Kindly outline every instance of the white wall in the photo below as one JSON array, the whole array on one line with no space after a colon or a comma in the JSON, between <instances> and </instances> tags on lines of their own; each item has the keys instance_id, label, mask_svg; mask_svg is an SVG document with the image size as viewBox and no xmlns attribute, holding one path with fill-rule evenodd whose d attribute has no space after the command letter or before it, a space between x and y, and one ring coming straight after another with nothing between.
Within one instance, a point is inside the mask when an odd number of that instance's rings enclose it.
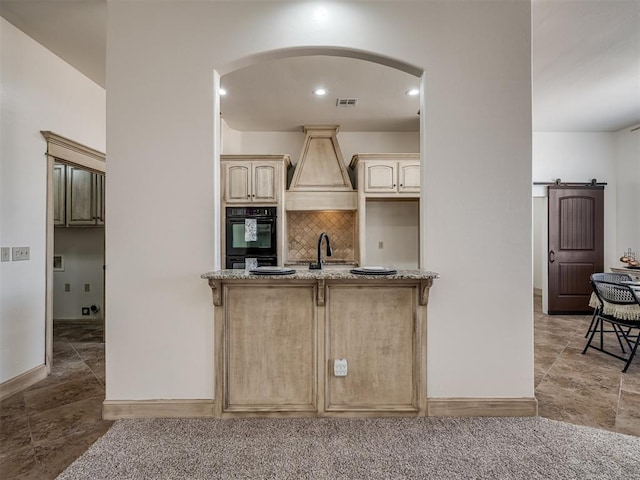
<instances>
[{"instance_id":1,"label":"white wall","mask_svg":"<svg viewBox=\"0 0 640 480\"><path fill-rule=\"evenodd\" d=\"M635 126L625 129L615 134L616 148L615 157L616 161L617 179L616 203L617 207L617 237L615 246L616 262L629 247L636 252L636 258L640 260L640 125ZM610 265L623 266L619 261Z\"/></svg>"},{"instance_id":2,"label":"white wall","mask_svg":"<svg viewBox=\"0 0 640 480\"><path fill-rule=\"evenodd\" d=\"M366 256L365 265L379 265L392 267L400 269L417 269L419 264L419 202L405 201L401 202L387 201L367 201L366 210L366 243L365 247ZM379 247L382 241L382 248Z\"/></svg>"},{"instance_id":3,"label":"white wall","mask_svg":"<svg viewBox=\"0 0 640 480\"><path fill-rule=\"evenodd\" d=\"M101 319L104 289L104 276L103 272L104 256L104 227L85 227L71 228L57 227L54 232L54 255L62 255L64 271L54 271L53 298L53 320L64 319ZM99 311L89 316L82 316L82 307L99 306ZM84 288L84 284L89 284L90 291L86 292ZM71 291L65 291L65 286L68 282Z\"/></svg>"},{"instance_id":4,"label":"white wall","mask_svg":"<svg viewBox=\"0 0 640 480\"><path fill-rule=\"evenodd\" d=\"M213 245L219 232L213 215L219 186L213 181L217 110L213 99L214 71L221 73L255 54L289 48L329 46L384 55L424 69L422 115L424 234L421 238L428 268L442 273L430 296L428 346L428 395L432 397L533 397L532 277L531 256L531 159L530 2L344 2L327 4L329 22L315 23L312 2L122 2L109 2L107 64L109 181L107 192L110 219L107 228L107 399L213 398L213 312L208 284L199 278L201 272L217 267ZM495 308L495 292L510 292L501 296L500 309ZM509 331L509 342L494 333Z\"/></svg>"},{"instance_id":5,"label":"white wall","mask_svg":"<svg viewBox=\"0 0 640 480\"><path fill-rule=\"evenodd\" d=\"M548 241L544 236L546 232L545 226L547 221L547 203L545 197L534 197L533 200L533 263L534 281L533 285L535 289L543 290L543 279L542 277L543 263L546 259L545 251Z\"/></svg>"},{"instance_id":6,"label":"white wall","mask_svg":"<svg viewBox=\"0 0 640 480\"><path fill-rule=\"evenodd\" d=\"M345 162L348 166L354 154L363 153L416 153L420 152L420 139L419 132L339 132L337 136Z\"/></svg>"},{"instance_id":7,"label":"white wall","mask_svg":"<svg viewBox=\"0 0 640 480\"><path fill-rule=\"evenodd\" d=\"M253 131L239 132L227 127L223 132L223 154L253 154L257 153L272 154L290 154L292 163L296 164L299 159L305 136L304 131L296 132L257 132ZM338 143L343 156L344 163L348 166L353 155L357 153L416 153L420 151L419 132L347 132L339 131L337 135Z\"/></svg>"},{"instance_id":8,"label":"white wall","mask_svg":"<svg viewBox=\"0 0 640 480\"><path fill-rule=\"evenodd\" d=\"M44 363L45 341L45 243L46 209L46 143L39 131L50 130L101 151L105 149L105 91L0 17L0 73L1 95L0 124L0 245L5 246L30 246L30 261L0 263L0 381L1 383Z\"/></svg>"},{"instance_id":9,"label":"white wall","mask_svg":"<svg viewBox=\"0 0 640 480\"><path fill-rule=\"evenodd\" d=\"M588 182L595 177L598 182L606 182L604 202L605 206L604 219L604 262L605 269L619 264L618 259L621 255L616 248L616 224L623 220L618 217L616 192L617 184L616 163L615 159L616 149L615 133L533 132L533 181L546 182L560 178L566 182ZM546 276L546 262L543 262L542 276ZM547 223L546 211L541 221ZM543 250L546 251L547 243L545 238Z\"/></svg>"},{"instance_id":10,"label":"white wall","mask_svg":"<svg viewBox=\"0 0 640 480\"><path fill-rule=\"evenodd\" d=\"M227 123L223 120L221 120L221 154L238 154L242 153L242 147L241 132L230 128Z\"/></svg>"}]
</instances>

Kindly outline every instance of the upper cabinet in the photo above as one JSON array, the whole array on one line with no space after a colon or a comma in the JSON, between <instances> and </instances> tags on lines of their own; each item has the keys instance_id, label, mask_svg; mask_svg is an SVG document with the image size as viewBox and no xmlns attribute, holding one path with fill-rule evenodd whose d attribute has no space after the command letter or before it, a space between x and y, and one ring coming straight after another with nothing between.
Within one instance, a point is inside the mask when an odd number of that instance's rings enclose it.
<instances>
[{"instance_id":1,"label":"upper cabinet","mask_svg":"<svg viewBox=\"0 0 640 480\"><path fill-rule=\"evenodd\" d=\"M368 162L364 168L364 181L362 187L365 192L378 192L395 193L397 190L396 186L397 178L397 166L395 162L391 163L387 162Z\"/></svg>"},{"instance_id":2,"label":"upper cabinet","mask_svg":"<svg viewBox=\"0 0 640 480\"><path fill-rule=\"evenodd\" d=\"M282 201L286 179L286 173L290 163L289 155L271 155L259 156L237 155L222 155L221 160L223 195L224 202L228 204L244 204L248 203L267 204L277 204Z\"/></svg>"},{"instance_id":3,"label":"upper cabinet","mask_svg":"<svg viewBox=\"0 0 640 480\"><path fill-rule=\"evenodd\" d=\"M419 229L420 175L420 153L361 153L353 156L350 165L356 179L358 195L358 254L357 261L359 265L372 265L386 264L400 266L404 268L415 268L420 265L419 252ZM399 221L403 223L403 233L399 235L395 233L394 223ZM397 208L401 203L403 208Z\"/></svg>"},{"instance_id":4,"label":"upper cabinet","mask_svg":"<svg viewBox=\"0 0 640 480\"><path fill-rule=\"evenodd\" d=\"M95 203L96 225L104 225L105 221L105 175L96 173L94 176L95 188L94 193Z\"/></svg>"},{"instance_id":5,"label":"upper cabinet","mask_svg":"<svg viewBox=\"0 0 640 480\"><path fill-rule=\"evenodd\" d=\"M358 190L368 196L383 197L418 197L420 193L420 167L419 154L358 154L353 156L350 165L355 174Z\"/></svg>"},{"instance_id":6,"label":"upper cabinet","mask_svg":"<svg viewBox=\"0 0 640 480\"><path fill-rule=\"evenodd\" d=\"M105 212L104 206L105 186L105 178L103 174L73 166L56 163L53 170L54 202L54 226L104 226Z\"/></svg>"},{"instance_id":7,"label":"upper cabinet","mask_svg":"<svg viewBox=\"0 0 640 480\"><path fill-rule=\"evenodd\" d=\"M249 203L253 202L264 203L273 203L277 202L277 175L278 165L261 162L252 162L250 161L237 164L231 163L224 164L225 176L226 180L225 185L225 201L228 203Z\"/></svg>"},{"instance_id":8,"label":"upper cabinet","mask_svg":"<svg viewBox=\"0 0 640 480\"><path fill-rule=\"evenodd\" d=\"M415 160L404 160L398 162L398 193L420 193L420 164L419 159Z\"/></svg>"},{"instance_id":9,"label":"upper cabinet","mask_svg":"<svg viewBox=\"0 0 640 480\"><path fill-rule=\"evenodd\" d=\"M53 197L53 218L54 226L64 226L66 218L66 204L65 200L66 196L66 166L63 164L55 163L53 169L53 190L54 194Z\"/></svg>"}]
</instances>

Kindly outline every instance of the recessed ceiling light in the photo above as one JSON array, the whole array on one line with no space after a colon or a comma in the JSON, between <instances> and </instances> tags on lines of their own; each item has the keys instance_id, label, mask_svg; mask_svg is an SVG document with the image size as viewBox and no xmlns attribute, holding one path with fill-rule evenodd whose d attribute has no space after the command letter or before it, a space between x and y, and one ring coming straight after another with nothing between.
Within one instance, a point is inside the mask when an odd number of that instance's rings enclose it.
<instances>
[{"instance_id":1,"label":"recessed ceiling light","mask_svg":"<svg viewBox=\"0 0 640 480\"><path fill-rule=\"evenodd\" d=\"M227 91L225 89L221 88L219 90L219 95L222 96L226 95L227 93Z\"/></svg>"},{"instance_id":2,"label":"recessed ceiling light","mask_svg":"<svg viewBox=\"0 0 640 480\"><path fill-rule=\"evenodd\" d=\"M406 91L405 94L409 96L414 96L419 94L420 93L419 89L413 88Z\"/></svg>"},{"instance_id":3,"label":"recessed ceiling light","mask_svg":"<svg viewBox=\"0 0 640 480\"><path fill-rule=\"evenodd\" d=\"M329 91L323 88L319 88L315 90L314 89L313 93L318 96L323 96L327 94L328 92Z\"/></svg>"}]
</instances>

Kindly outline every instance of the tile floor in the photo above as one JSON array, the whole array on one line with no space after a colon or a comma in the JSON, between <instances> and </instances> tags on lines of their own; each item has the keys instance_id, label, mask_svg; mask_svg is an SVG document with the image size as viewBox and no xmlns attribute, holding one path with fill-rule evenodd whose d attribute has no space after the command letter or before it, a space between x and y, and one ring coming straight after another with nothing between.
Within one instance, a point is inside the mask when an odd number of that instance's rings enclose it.
<instances>
[{"instance_id":1,"label":"tile floor","mask_svg":"<svg viewBox=\"0 0 640 480\"><path fill-rule=\"evenodd\" d=\"M45 480L54 478L97 439L104 434L113 423L101 420L101 404L104 397L104 349L102 325L77 322L56 322L54 330L54 363L52 375L26 390L0 402L0 478ZM540 297L535 297L535 383L540 415L549 418L640 436L640 356L630 367L626 374L621 373L623 362L594 350L581 354L585 341L584 336L590 321L590 316L547 316L541 313Z\"/></svg>"},{"instance_id":2,"label":"tile floor","mask_svg":"<svg viewBox=\"0 0 640 480\"><path fill-rule=\"evenodd\" d=\"M63 321L54 323L54 351L52 372L49 377L27 389L0 402L0 479L53 479L109 429L113 422L101 420L102 402L105 396L104 331L102 322Z\"/></svg>"},{"instance_id":3,"label":"tile floor","mask_svg":"<svg viewBox=\"0 0 640 480\"><path fill-rule=\"evenodd\" d=\"M541 311L541 297L534 297L535 395L538 400L539 416L632 435L640 436L640 356L636 357L624 375L621 371L624 366L623 361L592 349L583 355L582 351L587 341L585 337L592 316L546 316ZM614 337L604 344L620 349Z\"/></svg>"}]
</instances>

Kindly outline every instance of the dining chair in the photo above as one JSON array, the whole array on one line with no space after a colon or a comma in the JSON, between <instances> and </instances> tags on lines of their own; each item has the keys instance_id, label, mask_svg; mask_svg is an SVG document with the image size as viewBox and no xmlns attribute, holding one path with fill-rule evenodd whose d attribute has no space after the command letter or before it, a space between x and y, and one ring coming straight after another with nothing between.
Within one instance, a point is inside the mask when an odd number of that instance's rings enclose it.
<instances>
[{"instance_id":1,"label":"dining chair","mask_svg":"<svg viewBox=\"0 0 640 480\"><path fill-rule=\"evenodd\" d=\"M590 276L590 281L593 286L592 281L601 281L613 283L620 283L624 281L632 281L632 277L630 275L623 273L615 273L604 272L600 273L595 273ZM597 293L595 293L595 287L594 292L597 301L594 307L594 311L591 322L589 326L588 330L585 335L585 338L588 338L596 321L597 314L602 307L602 303L597 299Z\"/></svg>"},{"instance_id":2,"label":"dining chair","mask_svg":"<svg viewBox=\"0 0 640 480\"><path fill-rule=\"evenodd\" d=\"M592 278L591 282L595 293L601 305L595 312L596 322L592 329L587 343L582 353L585 354L590 347L624 361L625 365L622 372L626 372L636 353L640 339L640 292L635 290L629 284L601 281ZM622 339L630 349L628 356L623 356L606 349L604 343L603 334L612 331L616 334L624 355L626 351L622 345ZM596 332L600 333L600 340L599 345L594 345L593 342ZM611 323L613 330L604 331L604 322ZM630 333L635 330L635 334Z\"/></svg>"}]
</instances>

